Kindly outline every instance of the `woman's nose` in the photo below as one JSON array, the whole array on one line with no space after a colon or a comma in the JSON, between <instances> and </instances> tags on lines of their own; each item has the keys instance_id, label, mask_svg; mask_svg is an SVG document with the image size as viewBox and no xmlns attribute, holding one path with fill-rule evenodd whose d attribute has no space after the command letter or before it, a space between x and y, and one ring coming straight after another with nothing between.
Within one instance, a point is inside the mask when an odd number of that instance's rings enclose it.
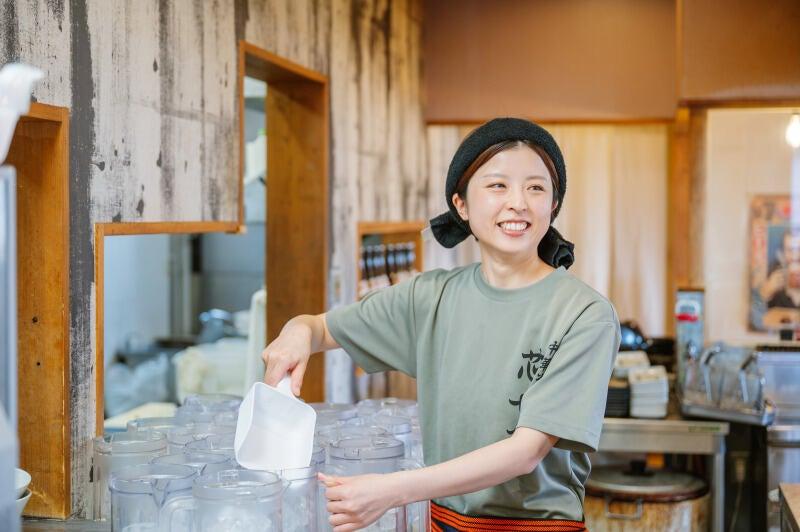
<instances>
[{"instance_id":1,"label":"woman's nose","mask_svg":"<svg viewBox=\"0 0 800 532\"><path fill-rule=\"evenodd\" d=\"M527 207L525 200L524 195L522 191L515 188L511 188L509 192L507 204L508 207L517 211L525 210Z\"/></svg>"}]
</instances>

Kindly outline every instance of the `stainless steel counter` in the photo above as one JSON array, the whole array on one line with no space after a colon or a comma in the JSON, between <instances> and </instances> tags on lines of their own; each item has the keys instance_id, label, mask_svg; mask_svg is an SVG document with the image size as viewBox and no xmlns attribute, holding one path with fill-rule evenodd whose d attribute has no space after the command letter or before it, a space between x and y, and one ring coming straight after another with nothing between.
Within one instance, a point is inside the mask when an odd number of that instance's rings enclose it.
<instances>
[{"instance_id":1,"label":"stainless steel counter","mask_svg":"<svg viewBox=\"0 0 800 532\"><path fill-rule=\"evenodd\" d=\"M712 532L722 532L724 525L725 448L725 437L729 432L729 423L719 421L688 421L676 418L657 420L622 418L605 418L599 446L599 451L628 452L641 452L707 455L709 460L711 500L712 498L711 527Z\"/></svg>"},{"instance_id":2,"label":"stainless steel counter","mask_svg":"<svg viewBox=\"0 0 800 532\"><path fill-rule=\"evenodd\" d=\"M800 532L800 484L780 484L781 514L781 532Z\"/></svg>"}]
</instances>

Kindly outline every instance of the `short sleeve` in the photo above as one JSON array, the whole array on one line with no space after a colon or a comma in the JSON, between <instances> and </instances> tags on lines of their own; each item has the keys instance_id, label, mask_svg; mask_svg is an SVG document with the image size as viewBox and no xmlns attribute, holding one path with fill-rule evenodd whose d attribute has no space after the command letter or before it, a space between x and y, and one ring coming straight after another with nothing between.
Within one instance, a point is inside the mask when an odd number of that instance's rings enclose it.
<instances>
[{"instance_id":1,"label":"short sleeve","mask_svg":"<svg viewBox=\"0 0 800 532\"><path fill-rule=\"evenodd\" d=\"M413 377L416 376L416 357L414 315L414 289L419 276L401 283L372 292L356 303L334 309L326 313L326 323L331 335L359 366L369 373L396 369Z\"/></svg>"},{"instance_id":2,"label":"short sleeve","mask_svg":"<svg viewBox=\"0 0 800 532\"><path fill-rule=\"evenodd\" d=\"M591 303L573 323L561 340L542 377L531 385L522 397L518 426L531 428L560 438L555 447L578 452L592 452L597 450L604 417L608 386L620 340L619 322L613 307L605 301Z\"/></svg>"}]
</instances>

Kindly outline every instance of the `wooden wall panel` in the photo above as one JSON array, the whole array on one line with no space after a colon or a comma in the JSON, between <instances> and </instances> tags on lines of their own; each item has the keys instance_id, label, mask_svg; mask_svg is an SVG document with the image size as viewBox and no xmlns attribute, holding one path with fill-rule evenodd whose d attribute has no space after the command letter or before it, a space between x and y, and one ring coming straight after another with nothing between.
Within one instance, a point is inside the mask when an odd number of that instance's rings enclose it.
<instances>
[{"instance_id":1,"label":"wooden wall panel","mask_svg":"<svg viewBox=\"0 0 800 532\"><path fill-rule=\"evenodd\" d=\"M0 63L18 59L44 67L48 78L34 91L38 100L71 107L72 117L70 136L70 253L71 287L70 372L72 502L71 513L83 514L90 494L88 485L90 440L96 433L95 363L94 228L96 223L237 222L239 217L239 162L237 94L237 45L239 38L330 77L331 229L328 233L331 262L342 282L341 301L355 300L355 224L359 219L425 219L428 194L421 88L421 0L236 0L232 2L170 2L163 0L79 0L71 2L33 1L0 3L0 23L10 31L0 47Z\"/></svg>"},{"instance_id":2,"label":"wooden wall panel","mask_svg":"<svg viewBox=\"0 0 800 532\"><path fill-rule=\"evenodd\" d=\"M18 325L18 428L20 444L20 466L32 475L31 489L32 495L25 511L28 516L64 517L70 514L70 459L71 451L69 427L69 315L68 298L69 278L68 255L68 115L65 109L34 104L30 114L18 123L7 161L17 168Z\"/></svg>"},{"instance_id":3,"label":"wooden wall panel","mask_svg":"<svg viewBox=\"0 0 800 532\"><path fill-rule=\"evenodd\" d=\"M424 45L426 101L425 115L428 122L439 124L484 121L497 116L525 116L540 120L604 120L672 118L676 104L675 61L675 0L606 0L602 2L550 0L525 1L505 0L426 0Z\"/></svg>"},{"instance_id":4,"label":"wooden wall panel","mask_svg":"<svg viewBox=\"0 0 800 532\"><path fill-rule=\"evenodd\" d=\"M678 22L680 30L678 42L678 77L679 98L684 101L702 101L773 100L800 99L800 32L796 31L800 23L800 4L794 0L774 0L767 2L756 0L729 0L722 2L711 0L678 0Z\"/></svg>"}]
</instances>

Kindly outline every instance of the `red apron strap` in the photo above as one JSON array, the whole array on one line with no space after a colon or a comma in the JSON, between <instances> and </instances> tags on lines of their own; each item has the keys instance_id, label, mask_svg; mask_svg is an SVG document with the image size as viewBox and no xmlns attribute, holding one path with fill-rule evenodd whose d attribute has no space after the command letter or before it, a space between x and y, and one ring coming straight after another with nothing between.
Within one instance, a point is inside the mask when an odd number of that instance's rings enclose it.
<instances>
[{"instance_id":1,"label":"red apron strap","mask_svg":"<svg viewBox=\"0 0 800 532\"><path fill-rule=\"evenodd\" d=\"M431 502L431 512L432 530L437 531L478 532L498 532L502 531L511 532L519 531L524 532L586 532L585 522L559 519L523 519L488 517L480 517L466 516L435 503Z\"/></svg>"}]
</instances>

